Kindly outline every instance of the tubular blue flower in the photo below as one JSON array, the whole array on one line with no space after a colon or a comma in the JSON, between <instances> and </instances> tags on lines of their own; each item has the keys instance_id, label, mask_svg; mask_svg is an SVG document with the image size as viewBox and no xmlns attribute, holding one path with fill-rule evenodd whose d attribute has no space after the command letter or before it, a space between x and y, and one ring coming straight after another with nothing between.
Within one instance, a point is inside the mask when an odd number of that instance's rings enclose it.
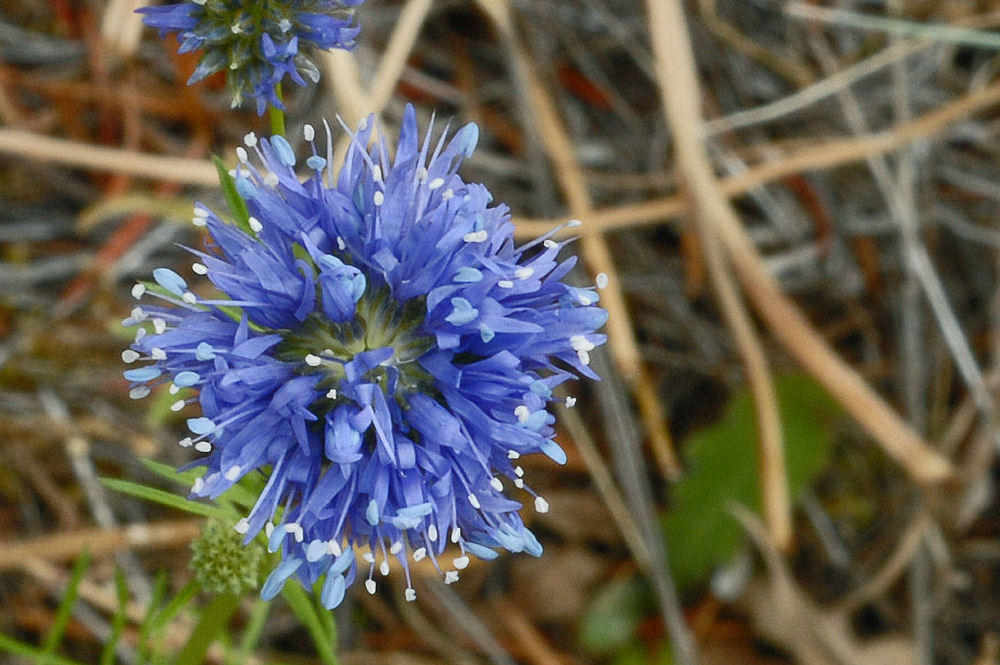
<instances>
[{"instance_id":1,"label":"tubular blue flower","mask_svg":"<svg viewBox=\"0 0 1000 665\"><path fill-rule=\"evenodd\" d=\"M335 48L352 49L360 28L352 24L354 7L361 4L362 0L193 0L189 2L140 8L146 24L158 29L161 38L171 33L177 33L180 44L179 53L200 50L204 53L187 84L196 82L225 69L234 107L240 105L244 96L256 99L258 113L262 114L268 104L283 109L283 105L275 90L286 75L299 85L305 85L305 78L315 82L319 80L319 69L309 57L309 51Z\"/></svg>"},{"instance_id":2,"label":"tubular blue flower","mask_svg":"<svg viewBox=\"0 0 1000 665\"><path fill-rule=\"evenodd\" d=\"M393 159L382 135L367 149L375 121L369 117L355 137L338 177L329 171L329 128L326 158L316 150L314 129L305 127L310 175L300 182L295 154L284 138L246 138L255 160L241 147L234 179L251 215L246 233L197 204L195 224L206 226L212 240L193 267L226 295L211 300L193 295L183 278L167 268L154 271L155 285L133 289L165 300L165 305L136 307L126 324L142 324L124 359L153 361L125 373L137 398L161 384L197 390L197 398L178 400L177 411L197 400L201 413L187 422L192 434L180 443L209 454L195 463L207 467L192 495L217 498L247 473L258 471L268 479L254 507L237 526L248 542L264 529L271 551L281 551L282 561L264 585L264 596L273 596L292 575L309 587L326 575L321 599L332 608L363 567L368 591L375 591L374 570L385 574L394 558L406 573L408 600L416 595L409 583L409 563L429 556L448 584L456 580L472 556L491 560L500 549L540 556L542 547L520 517L518 495L531 497L538 512L549 507L525 482L518 458L540 452L562 464L566 455L554 440L553 389L574 376L597 378L589 367L589 352L606 340L598 331L607 318L595 290L563 283L576 258L558 259L563 244L547 236L517 247L507 207L495 204L484 185L463 182L456 169L475 147L478 128L471 124L432 145L429 134L420 142L414 110L408 106Z\"/></svg>"}]
</instances>

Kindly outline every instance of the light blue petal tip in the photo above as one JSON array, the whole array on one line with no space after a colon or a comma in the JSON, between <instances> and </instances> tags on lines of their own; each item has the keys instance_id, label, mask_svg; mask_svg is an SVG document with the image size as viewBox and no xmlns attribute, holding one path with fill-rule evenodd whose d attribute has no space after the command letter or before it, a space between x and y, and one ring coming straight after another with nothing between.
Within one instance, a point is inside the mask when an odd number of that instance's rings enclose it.
<instances>
[{"instance_id":1,"label":"light blue petal tip","mask_svg":"<svg viewBox=\"0 0 1000 665\"><path fill-rule=\"evenodd\" d=\"M153 270L153 276L155 281L162 287L175 295L181 296L187 288L187 284L185 280L172 270L167 268L158 268Z\"/></svg>"},{"instance_id":2,"label":"light blue petal tip","mask_svg":"<svg viewBox=\"0 0 1000 665\"><path fill-rule=\"evenodd\" d=\"M373 498L369 503L365 513L366 520L373 526L377 525L379 521L379 508L377 503Z\"/></svg>"},{"instance_id":3,"label":"light blue petal tip","mask_svg":"<svg viewBox=\"0 0 1000 665\"><path fill-rule=\"evenodd\" d=\"M296 162L294 151L286 139L282 136L278 135L271 136L271 143L280 161L286 166L294 166Z\"/></svg>"},{"instance_id":4,"label":"light blue petal tip","mask_svg":"<svg viewBox=\"0 0 1000 665\"><path fill-rule=\"evenodd\" d=\"M212 431L215 427L214 422L208 418L204 417L200 417L196 418L191 418L187 419L187 425L190 431L196 434L203 435Z\"/></svg>"}]
</instances>

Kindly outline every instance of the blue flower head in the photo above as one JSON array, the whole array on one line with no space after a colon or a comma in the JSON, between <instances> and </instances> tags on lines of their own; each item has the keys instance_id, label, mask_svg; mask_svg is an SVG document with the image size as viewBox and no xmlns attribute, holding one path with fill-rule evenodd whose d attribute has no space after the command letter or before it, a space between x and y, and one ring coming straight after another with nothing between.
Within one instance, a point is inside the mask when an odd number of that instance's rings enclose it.
<instances>
[{"instance_id":1,"label":"blue flower head","mask_svg":"<svg viewBox=\"0 0 1000 665\"><path fill-rule=\"evenodd\" d=\"M304 181L296 174L297 156L285 138L246 139L234 180L250 214L241 230L198 204L194 223L206 226L212 240L192 268L226 295L207 299L192 293L183 277L165 268L154 271L155 285L132 292L158 296L166 305L137 307L125 324L141 326L124 360L148 362L125 373L137 398L159 384L197 396L177 401L177 411L196 401L202 413L187 420L191 435L180 442L208 455L196 462L208 468L193 488L193 496L217 498L247 473L260 472L267 480L254 507L237 526L248 542L264 529L271 549L283 557L262 588L265 599L274 596L291 575L310 586L325 574L322 601L336 607L361 567L367 590L375 592L374 570L387 571L393 558L405 571L410 599L409 562L429 558L447 583L455 581L472 556L491 560L499 549L540 555L542 547L520 518L518 497L531 496L538 512L549 508L525 483L519 457L540 452L562 464L566 455L553 438L553 389L576 375L597 378L588 366L589 352L606 339L598 330L607 317L594 290L563 283L576 259L558 259L563 244L548 237L517 247L507 207L493 204L485 186L463 182L456 169L477 144L477 126L465 125L448 141L419 140L414 110L407 107L394 158L381 135L367 150L375 122L370 117L357 132L338 177L331 172L329 151L318 153L311 126L303 132L311 149Z\"/></svg>"},{"instance_id":2,"label":"blue flower head","mask_svg":"<svg viewBox=\"0 0 1000 665\"><path fill-rule=\"evenodd\" d=\"M192 84L225 69L234 107L241 104L244 96L256 99L258 113L262 114L268 103L277 108L285 108L276 92L277 85L287 76L300 85L305 85L305 78L317 83L320 71L307 53L312 49L351 48L360 29L352 23L354 7L364 0L193 0L189 2L140 8L146 24L158 29L161 38L170 33L178 33L181 53L200 49L203 55L187 84Z\"/></svg>"}]
</instances>

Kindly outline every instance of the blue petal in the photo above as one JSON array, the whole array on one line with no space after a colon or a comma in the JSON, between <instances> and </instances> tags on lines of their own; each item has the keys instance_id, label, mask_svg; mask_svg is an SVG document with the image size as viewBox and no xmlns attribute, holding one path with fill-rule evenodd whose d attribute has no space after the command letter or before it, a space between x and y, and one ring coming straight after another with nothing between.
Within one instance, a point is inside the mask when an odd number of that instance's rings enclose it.
<instances>
[{"instance_id":1,"label":"blue petal","mask_svg":"<svg viewBox=\"0 0 1000 665\"><path fill-rule=\"evenodd\" d=\"M341 575L332 576L328 574L321 591L320 598L323 605L327 610L331 610L337 607L342 602L345 595L346 587L346 579Z\"/></svg>"},{"instance_id":2,"label":"blue petal","mask_svg":"<svg viewBox=\"0 0 1000 665\"><path fill-rule=\"evenodd\" d=\"M162 370L154 366L148 366L129 370L128 370L123 373L124 378L133 382L146 382L157 378L162 374Z\"/></svg>"},{"instance_id":3,"label":"blue petal","mask_svg":"<svg viewBox=\"0 0 1000 665\"><path fill-rule=\"evenodd\" d=\"M288 578L297 571L303 562L301 559L295 558L283 560L272 572L268 577L263 586L260 593L262 599L268 601L274 598L281 590Z\"/></svg>"},{"instance_id":4,"label":"blue petal","mask_svg":"<svg viewBox=\"0 0 1000 665\"><path fill-rule=\"evenodd\" d=\"M158 268L153 270L153 276L155 280L161 287L174 294L180 296L187 290L187 284L185 280L172 270L167 268Z\"/></svg>"}]
</instances>

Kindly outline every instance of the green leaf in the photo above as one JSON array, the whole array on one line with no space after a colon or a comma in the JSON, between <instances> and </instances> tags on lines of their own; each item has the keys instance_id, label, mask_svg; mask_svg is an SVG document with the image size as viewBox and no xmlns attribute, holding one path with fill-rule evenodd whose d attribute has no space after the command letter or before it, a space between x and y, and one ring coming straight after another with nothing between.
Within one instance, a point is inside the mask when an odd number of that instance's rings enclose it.
<instances>
[{"instance_id":1,"label":"green leaf","mask_svg":"<svg viewBox=\"0 0 1000 665\"><path fill-rule=\"evenodd\" d=\"M249 235L254 236L249 224L249 213L246 203L237 190L235 180L229 173L228 167L220 157L213 155L212 160L218 173L224 196L237 227Z\"/></svg>"},{"instance_id":2,"label":"green leaf","mask_svg":"<svg viewBox=\"0 0 1000 665\"><path fill-rule=\"evenodd\" d=\"M647 598L640 579L636 577L613 579L597 592L584 613L579 626L579 639L582 647L593 655L602 656L618 652L633 639L641 622L646 614Z\"/></svg>"},{"instance_id":3,"label":"green leaf","mask_svg":"<svg viewBox=\"0 0 1000 665\"><path fill-rule=\"evenodd\" d=\"M178 509L190 513L207 517L214 517L225 520L229 518L230 514L221 508L183 498L162 490L123 480L117 479L101 478L102 483L112 489L150 501Z\"/></svg>"},{"instance_id":4,"label":"green leaf","mask_svg":"<svg viewBox=\"0 0 1000 665\"><path fill-rule=\"evenodd\" d=\"M143 459L139 462L148 470L158 476L186 488L190 488L196 478L200 477L205 473L205 468L197 468L179 472L172 466L148 459ZM254 479L247 475L234 485L221 496L246 509L252 507L256 502L260 492L249 489L243 485L253 483Z\"/></svg>"},{"instance_id":5,"label":"green leaf","mask_svg":"<svg viewBox=\"0 0 1000 665\"><path fill-rule=\"evenodd\" d=\"M671 509L666 513L663 522L669 550L671 569L679 586L686 587L705 581L716 566L728 561L737 552L743 537L741 528L727 511L727 505L733 502L743 504L760 513L757 463L755 419L751 394L744 388L733 396L722 418L712 426L693 434L686 446L688 474L673 487ZM790 495L795 499L827 462L832 442L832 426L840 416L840 409L820 385L804 374L790 374L775 377L775 385L782 421Z\"/></svg>"},{"instance_id":6,"label":"green leaf","mask_svg":"<svg viewBox=\"0 0 1000 665\"><path fill-rule=\"evenodd\" d=\"M312 599L300 585L294 580L284 586L281 593L283 598L289 605L300 622L305 625L311 637L321 662L327 665L339 665L336 653L336 635L327 632ZM319 612L328 612L324 608Z\"/></svg>"},{"instance_id":7,"label":"green leaf","mask_svg":"<svg viewBox=\"0 0 1000 665\"><path fill-rule=\"evenodd\" d=\"M66 590L60 603L51 627L41 650L50 657L55 651L63 637L71 615L72 608L75 603L79 586L91 560L89 549L85 549L74 564ZM52 661L44 657L40 662L44 663Z\"/></svg>"},{"instance_id":8,"label":"green leaf","mask_svg":"<svg viewBox=\"0 0 1000 665\"><path fill-rule=\"evenodd\" d=\"M118 607L112 620L111 629L111 634L105 642L101 657L101 665L113 665L116 648L121 639L126 622L126 616L128 601L128 590L122 570L116 568L114 573L114 577Z\"/></svg>"},{"instance_id":9,"label":"green leaf","mask_svg":"<svg viewBox=\"0 0 1000 665\"><path fill-rule=\"evenodd\" d=\"M175 660L175 665L200 665L205 662L210 647L217 637L225 628L239 607L240 597L232 594L220 594L211 600L202 611L198 621L188 640L178 653Z\"/></svg>"}]
</instances>

